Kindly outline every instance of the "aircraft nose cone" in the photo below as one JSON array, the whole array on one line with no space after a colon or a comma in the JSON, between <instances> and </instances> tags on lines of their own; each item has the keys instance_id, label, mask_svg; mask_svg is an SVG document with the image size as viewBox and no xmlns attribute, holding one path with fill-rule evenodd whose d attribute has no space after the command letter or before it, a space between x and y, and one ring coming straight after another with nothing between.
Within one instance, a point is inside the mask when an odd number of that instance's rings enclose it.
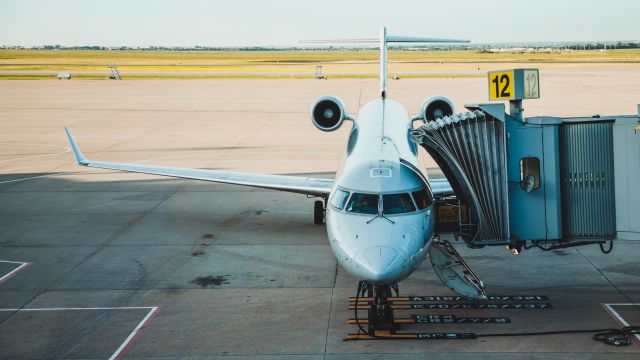
<instances>
[{"instance_id":1,"label":"aircraft nose cone","mask_svg":"<svg viewBox=\"0 0 640 360\"><path fill-rule=\"evenodd\" d=\"M377 283L395 282L400 275L404 272L407 260L398 250L390 247L376 246L364 250L356 259L363 271L362 278L369 281Z\"/></svg>"}]
</instances>

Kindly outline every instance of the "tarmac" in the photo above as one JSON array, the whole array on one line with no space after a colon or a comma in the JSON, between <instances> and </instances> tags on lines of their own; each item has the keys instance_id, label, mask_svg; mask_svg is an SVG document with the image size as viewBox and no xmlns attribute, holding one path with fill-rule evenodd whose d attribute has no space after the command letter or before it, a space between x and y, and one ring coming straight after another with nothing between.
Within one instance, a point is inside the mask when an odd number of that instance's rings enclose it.
<instances>
[{"instance_id":1,"label":"tarmac","mask_svg":"<svg viewBox=\"0 0 640 360\"><path fill-rule=\"evenodd\" d=\"M640 359L640 340L626 347L606 346L585 333L518 337L486 337L473 340L342 341L355 327L346 323L354 314L348 307L348 296L355 296L357 281L338 267L322 226L313 225L313 200L301 195L234 186L76 167L62 128L67 124L89 159L277 174L297 174L332 178L341 161L349 125L329 134L317 130L311 124L308 111L315 97L329 93L341 97L351 113L378 94L376 79L352 80L280 80L0 81L0 358L129 359L449 359ZM546 295L554 308L538 310L508 309L453 310L448 309L401 311L397 317L414 313L465 316L509 316L510 324L435 324L405 325L402 331L498 333L527 332L622 327L621 323L640 324L640 297L640 242L616 240L612 254L604 255L594 246L544 252L533 248L517 256L501 247L469 249L462 244L455 245L486 285L489 295ZM541 76L541 100L525 101L526 116L555 115L636 114L640 71L617 74L595 72L589 76ZM404 79L390 82L388 95L416 113L422 100L431 95L448 95L461 110L464 104L486 102L487 79ZM428 261L399 287L402 295L455 295L439 282ZM425 163L432 175L440 176L432 161Z\"/></svg>"}]
</instances>

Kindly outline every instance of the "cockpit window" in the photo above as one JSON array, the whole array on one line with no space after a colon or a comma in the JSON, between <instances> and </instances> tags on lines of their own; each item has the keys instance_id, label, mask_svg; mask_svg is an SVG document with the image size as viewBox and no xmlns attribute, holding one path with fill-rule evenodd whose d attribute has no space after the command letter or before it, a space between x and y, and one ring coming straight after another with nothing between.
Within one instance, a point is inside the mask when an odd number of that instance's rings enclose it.
<instances>
[{"instance_id":1,"label":"cockpit window","mask_svg":"<svg viewBox=\"0 0 640 360\"><path fill-rule=\"evenodd\" d=\"M433 201L432 197L429 195L425 189L424 189L412 193L413 197L418 208L419 209L421 210L429 206Z\"/></svg>"},{"instance_id":2,"label":"cockpit window","mask_svg":"<svg viewBox=\"0 0 640 360\"><path fill-rule=\"evenodd\" d=\"M341 190L337 190L332 198L331 203L333 206L341 210L343 209L347 200L349 196L349 192Z\"/></svg>"},{"instance_id":3,"label":"cockpit window","mask_svg":"<svg viewBox=\"0 0 640 360\"><path fill-rule=\"evenodd\" d=\"M378 202L379 200L378 195L372 194L366 194L354 193L351 197L345 211L349 212L365 214L374 214L374 215L378 213Z\"/></svg>"},{"instance_id":4,"label":"cockpit window","mask_svg":"<svg viewBox=\"0 0 640 360\"><path fill-rule=\"evenodd\" d=\"M401 193L397 194L389 194L383 195L383 214L397 214L411 212L415 211L415 207L411 199L411 196L407 193Z\"/></svg>"}]
</instances>

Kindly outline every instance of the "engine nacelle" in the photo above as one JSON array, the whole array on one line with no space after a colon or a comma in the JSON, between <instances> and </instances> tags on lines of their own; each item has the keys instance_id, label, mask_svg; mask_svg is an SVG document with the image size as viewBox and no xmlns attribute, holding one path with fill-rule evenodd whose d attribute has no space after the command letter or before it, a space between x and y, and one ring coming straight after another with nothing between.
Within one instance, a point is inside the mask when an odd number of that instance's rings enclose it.
<instances>
[{"instance_id":1,"label":"engine nacelle","mask_svg":"<svg viewBox=\"0 0 640 360\"><path fill-rule=\"evenodd\" d=\"M448 98L444 96L435 96L427 99L422 103L421 108L421 115L424 121L430 121L447 116L453 115L455 112L455 107L452 101Z\"/></svg>"},{"instance_id":2,"label":"engine nacelle","mask_svg":"<svg viewBox=\"0 0 640 360\"><path fill-rule=\"evenodd\" d=\"M348 117L345 111L344 103L336 97L332 96L323 96L316 100L311 109L311 119L313 123L318 129L329 132L338 129Z\"/></svg>"}]
</instances>

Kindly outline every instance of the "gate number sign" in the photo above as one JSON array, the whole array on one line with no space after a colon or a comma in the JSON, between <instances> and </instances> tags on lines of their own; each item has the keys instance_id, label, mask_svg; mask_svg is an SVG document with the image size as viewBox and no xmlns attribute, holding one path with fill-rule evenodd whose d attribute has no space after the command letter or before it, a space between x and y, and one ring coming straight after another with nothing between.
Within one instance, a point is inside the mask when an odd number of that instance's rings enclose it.
<instances>
[{"instance_id":1,"label":"gate number sign","mask_svg":"<svg viewBox=\"0 0 640 360\"><path fill-rule=\"evenodd\" d=\"M493 101L510 100L537 99L540 97L539 90L539 73L538 69L512 69L514 70L492 71L488 73L489 93L489 100Z\"/></svg>"},{"instance_id":2,"label":"gate number sign","mask_svg":"<svg viewBox=\"0 0 640 360\"><path fill-rule=\"evenodd\" d=\"M514 71L499 71L495 72L489 72L489 96L490 100L510 100L515 99L514 86Z\"/></svg>"}]
</instances>

